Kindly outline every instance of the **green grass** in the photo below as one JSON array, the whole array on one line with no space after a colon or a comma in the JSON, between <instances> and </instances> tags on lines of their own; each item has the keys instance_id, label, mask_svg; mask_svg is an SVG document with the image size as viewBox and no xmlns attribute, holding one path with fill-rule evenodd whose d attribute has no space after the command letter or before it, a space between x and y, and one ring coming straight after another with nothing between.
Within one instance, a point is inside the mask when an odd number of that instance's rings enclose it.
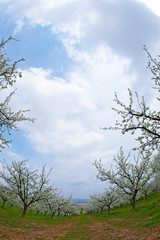
<instances>
[{"instance_id":1,"label":"green grass","mask_svg":"<svg viewBox=\"0 0 160 240\"><path fill-rule=\"evenodd\" d=\"M32 229L36 223L42 224L53 225L53 224L55 225L64 224L71 220L71 217L73 220L74 216L66 217L58 217L56 216L52 218L51 219L49 215L38 215L34 212L31 212L31 213L28 211L25 217L23 217L21 216L22 212L21 210L15 207L10 208L7 204L4 208L0 206L0 224L13 228L17 228L21 226L22 227L26 229Z\"/></svg>"},{"instance_id":2,"label":"green grass","mask_svg":"<svg viewBox=\"0 0 160 240\"><path fill-rule=\"evenodd\" d=\"M90 239L94 231L91 227L96 224L100 223L109 224L104 226L104 234L110 233L115 227L119 229L122 228L128 228L136 231L143 228L153 228L160 225L160 193L156 194L151 194L147 199L139 200L136 204L136 209L132 211L132 208L130 204L124 207L112 209L110 215L107 214L107 211L101 215L100 213L84 215L82 212L79 216L59 217L55 216L51 219L49 215L38 215L34 212L30 213L29 210L24 218L20 215L22 214L21 210L15 207L10 208L7 204L4 208L0 206L0 226L6 226L11 229L17 229L17 234L23 234L23 230L26 231L42 229L43 227L56 226L64 226L68 224L72 225L75 227L66 228L67 230L65 236L60 238L55 236L53 239L60 239L64 240L71 239ZM2 239L9 239L9 236L4 233L1 236ZM41 238L41 237L36 239L42 240L46 238ZM104 235L104 240L105 238L106 235Z\"/></svg>"},{"instance_id":3,"label":"green grass","mask_svg":"<svg viewBox=\"0 0 160 240\"><path fill-rule=\"evenodd\" d=\"M160 193L156 193L158 194L152 194L148 197L147 201L146 199L140 200L136 203L136 207L133 211L131 205L124 206L126 207L112 209L110 215L107 215L107 212L104 212L101 216L100 213L99 213L95 215L94 216L101 219L102 220L106 221L107 220L111 223L116 226L123 226L123 222L114 222L114 218L123 219L125 223L125 224L129 225L132 224L135 228L138 227L156 226L160 224Z\"/></svg>"},{"instance_id":4,"label":"green grass","mask_svg":"<svg viewBox=\"0 0 160 240\"><path fill-rule=\"evenodd\" d=\"M105 231L109 231L113 229L109 227L105 229Z\"/></svg>"},{"instance_id":5,"label":"green grass","mask_svg":"<svg viewBox=\"0 0 160 240\"><path fill-rule=\"evenodd\" d=\"M65 237L61 238L62 240L73 239L83 239L88 240L92 239L90 237L90 233L86 231L88 230L85 228L77 230L76 228L72 230L73 231L67 234L66 235Z\"/></svg>"}]
</instances>

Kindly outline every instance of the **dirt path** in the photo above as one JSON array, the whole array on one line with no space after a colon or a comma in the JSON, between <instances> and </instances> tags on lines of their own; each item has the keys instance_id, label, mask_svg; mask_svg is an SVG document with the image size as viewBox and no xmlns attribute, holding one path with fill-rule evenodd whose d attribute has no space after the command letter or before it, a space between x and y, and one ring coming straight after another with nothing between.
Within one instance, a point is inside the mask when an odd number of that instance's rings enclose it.
<instances>
[{"instance_id":1,"label":"dirt path","mask_svg":"<svg viewBox=\"0 0 160 240\"><path fill-rule=\"evenodd\" d=\"M125 240L155 240L160 239L160 227L149 229L144 228L136 231L130 228L126 227L115 227L111 224L106 223L108 222L104 222L102 223L96 223L91 226L92 234L92 235L91 239L96 240L106 240L104 239L111 240L116 240L120 239ZM121 219L114 219L113 222L119 222L124 221Z\"/></svg>"},{"instance_id":2,"label":"dirt path","mask_svg":"<svg viewBox=\"0 0 160 240\"><path fill-rule=\"evenodd\" d=\"M125 240L156 240L160 239L160 226L155 228L142 228L136 231L131 228L127 227L115 227L113 222L124 221L121 219L116 219L112 220L112 224L105 221L101 222L98 222L90 216L86 216L85 223L81 222L80 217L77 216L74 221L62 224L56 225L48 226L44 224L32 224L32 229L18 228L13 228L5 226L0 226L0 239L3 240L61 240L69 239L78 240L82 239L101 240L116 240L120 239Z\"/></svg>"}]
</instances>

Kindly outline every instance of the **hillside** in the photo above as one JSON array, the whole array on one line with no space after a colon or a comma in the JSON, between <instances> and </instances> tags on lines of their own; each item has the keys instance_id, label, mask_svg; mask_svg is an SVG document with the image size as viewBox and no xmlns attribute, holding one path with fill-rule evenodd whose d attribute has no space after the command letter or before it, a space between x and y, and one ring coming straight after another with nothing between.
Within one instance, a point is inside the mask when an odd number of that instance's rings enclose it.
<instances>
[{"instance_id":1,"label":"hillside","mask_svg":"<svg viewBox=\"0 0 160 240\"><path fill-rule=\"evenodd\" d=\"M120 208L112 209L109 216L105 211L102 216L101 213L85 215L82 212L79 216L57 217L50 218L50 216L38 215L28 212L25 218L21 217L21 213L20 209L6 207L0 207L0 239L13 239L20 240L24 239L41 240L57 239L61 240L70 239L76 240L81 239L102 240L106 239L110 240L114 239L133 240L139 239L148 240L155 240L160 239L160 193L155 194L151 194L146 201L146 198L137 202L136 208L133 212L130 205Z\"/></svg>"},{"instance_id":2,"label":"hillside","mask_svg":"<svg viewBox=\"0 0 160 240\"><path fill-rule=\"evenodd\" d=\"M72 201L74 203L76 207L81 208L85 208L88 204L90 201L90 199L71 199L71 203Z\"/></svg>"},{"instance_id":3,"label":"hillside","mask_svg":"<svg viewBox=\"0 0 160 240\"><path fill-rule=\"evenodd\" d=\"M78 199L72 199L70 200L76 204L86 204L90 202L90 199L82 199L76 198Z\"/></svg>"}]
</instances>

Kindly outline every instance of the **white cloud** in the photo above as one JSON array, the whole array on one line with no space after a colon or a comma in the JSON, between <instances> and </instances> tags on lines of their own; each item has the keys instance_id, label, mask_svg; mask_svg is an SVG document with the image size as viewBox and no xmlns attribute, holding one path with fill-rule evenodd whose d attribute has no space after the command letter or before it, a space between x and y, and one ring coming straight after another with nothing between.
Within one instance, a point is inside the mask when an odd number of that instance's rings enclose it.
<instances>
[{"instance_id":1,"label":"white cloud","mask_svg":"<svg viewBox=\"0 0 160 240\"><path fill-rule=\"evenodd\" d=\"M40 68L33 68L23 71L23 80L17 81L17 92L15 98L15 105L19 106L23 109L27 108L31 109L31 115L37 119L34 125L23 123L22 126L26 131L28 137L37 151L44 154L49 153L57 154L64 161L68 160L75 161L75 155L77 162L81 161L85 161L92 151L92 160L97 157L97 153L109 151L105 148L108 141L99 128L104 126L104 124L108 124L108 126L112 124L112 117L111 108L115 91L121 89L120 96L124 98L128 94L126 90L135 80L135 75L128 74L129 62L126 58L120 58L112 53L106 46L96 48L94 53L90 52L81 52L76 49L76 53L72 53L73 58L78 57L79 64L72 70L66 73L67 79L51 77L51 71Z\"/></svg>"},{"instance_id":2,"label":"white cloud","mask_svg":"<svg viewBox=\"0 0 160 240\"><path fill-rule=\"evenodd\" d=\"M159 16L160 16L160 2L156 0L135 0L143 3L147 6L147 7L151 9L153 12Z\"/></svg>"},{"instance_id":3,"label":"white cloud","mask_svg":"<svg viewBox=\"0 0 160 240\"><path fill-rule=\"evenodd\" d=\"M17 0L15 1L11 0L6 6L6 12L9 13L17 24L16 32L20 30L25 24L29 24L34 27L37 25L41 25L43 27L50 26L53 32L61 34L61 40L70 42L74 50L79 48L82 50L88 48L94 50L95 45L107 44L120 53L130 56L135 54L135 50L140 50L144 44L150 44L151 40L156 44L157 39L154 35L159 33L159 28L156 17L149 11L135 0L129 1L124 0L120 2L120 1L101 0L97 2L96 0L91 1L87 0L83 1L77 0L50 1L35 0L34 2L30 0L23 0L25 1ZM153 0L151 4L155 7L155 2Z\"/></svg>"},{"instance_id":4,"label":"white cloud","mask_svg":"<svg viewBox=\"0 0 160 240\"><path fill-rule=\"evenodd\" d=\"M23 156L20 155L15 152L9 150L7 151L6 152L7 158L11 159L13 161L18 161L16 160L20 161L23 161L24 160Z\"/></svg>"},{"instance_id":5,"label":"white cloud","mask_svg":"<svg viewBox=\"0 0 160 240\"><path fill-rule=\"evenodd\" d=\"M23 2L20 0L10 1L10 4L7 5L6 12L12 15L17 22L18 25L17 30L22 26L27 23L28 23L34 26L37 24L39 24L44 27L44 26L51 25L54 32L56 31L66 33L77 38L81 37L83 30L83 24L82 17L84 20L84 14L86 15L87 19L93 22L95 18L94 12L89 10L88 1L67 0L59 1L53 1L55 0L49 1L35 0L34 2L30 0L24 0Z\"/></svg>"}]
</instances>

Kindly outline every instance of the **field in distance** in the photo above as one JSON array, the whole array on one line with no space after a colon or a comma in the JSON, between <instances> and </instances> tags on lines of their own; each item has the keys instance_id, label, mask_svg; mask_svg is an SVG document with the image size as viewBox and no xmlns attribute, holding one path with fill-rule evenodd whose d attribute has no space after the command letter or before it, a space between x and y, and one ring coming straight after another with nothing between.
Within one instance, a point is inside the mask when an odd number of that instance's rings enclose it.
<instances>
[{"instance_id":1,"label":"field in distance","mask_svg":"<svg viewBox=\"0 0 160 240\"><path fill-rule=\"evenodd\" d=\"M78 199L71 199L71 203L72 202L79 208L85 208L88 204L90 201L90 199L80 199L76 198Z\"/></svg>"}]
</instances>

